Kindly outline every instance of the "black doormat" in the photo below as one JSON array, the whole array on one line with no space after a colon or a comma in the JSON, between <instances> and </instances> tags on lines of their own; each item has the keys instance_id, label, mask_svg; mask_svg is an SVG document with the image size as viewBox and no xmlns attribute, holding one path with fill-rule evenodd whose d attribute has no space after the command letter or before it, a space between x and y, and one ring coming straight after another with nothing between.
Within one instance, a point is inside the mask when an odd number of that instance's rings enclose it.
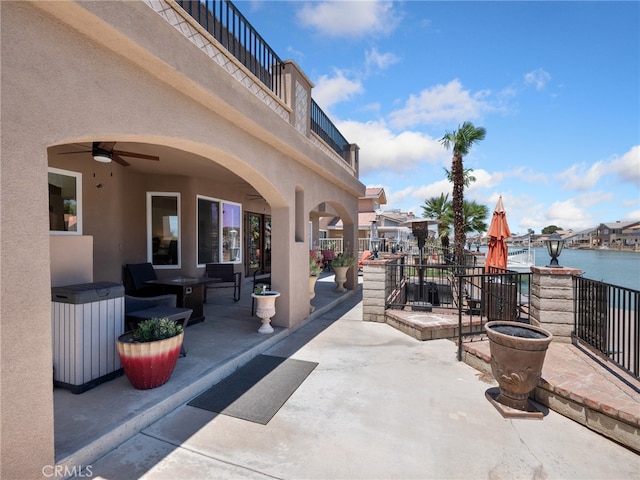
<instances>
[{"instance_id":1,"label":"black doormat","mask_svg":"<svg viewBox=\"0 0 640 480\"><path fill-rule=\"evenodd\" d=\"M266 425L318 364L317 363L266 355L259 355L231 375L209 389L188 403L191 406Z\"/></svg>"}]
</instances>

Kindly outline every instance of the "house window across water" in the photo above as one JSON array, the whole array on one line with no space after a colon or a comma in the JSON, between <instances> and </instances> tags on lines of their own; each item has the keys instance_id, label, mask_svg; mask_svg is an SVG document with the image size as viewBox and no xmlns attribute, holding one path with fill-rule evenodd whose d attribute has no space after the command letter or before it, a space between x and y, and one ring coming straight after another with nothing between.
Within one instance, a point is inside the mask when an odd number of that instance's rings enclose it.
<instances>
[{"instance_id":1,"label":"house window across water","mask_svg":"<svg viewBox=\"0 0 640 480\"><path fill-rule=\"evenodd\" d=\"M181 263L180 232L180 194L168 192L147 192L147 252L148 261L152 263L155 268L180 268Z\"/></svg>"},{"instance_id":2,"label":"house window across water","mask_svg":"<svg viewBox=\"0 0 640 480\"><path fill-rule=\"evenodd\" d=\"M82 173L75 172L53 168L48 168L48 175L49 203L49 213L50 233L58 235L82 235Z\"/></svg>"},{"instance_id":3,"label":"house window across water","mask_svg":"<svg viewBox=\"0 0 640 480\"><path fill-rule=\"evenodd\" d=\"M197 196L197 263L200 268L208 263L241 263L242 259L242 227L241 223L242 211L240 204L202 196Z\"/></svg>"}]
</instances>

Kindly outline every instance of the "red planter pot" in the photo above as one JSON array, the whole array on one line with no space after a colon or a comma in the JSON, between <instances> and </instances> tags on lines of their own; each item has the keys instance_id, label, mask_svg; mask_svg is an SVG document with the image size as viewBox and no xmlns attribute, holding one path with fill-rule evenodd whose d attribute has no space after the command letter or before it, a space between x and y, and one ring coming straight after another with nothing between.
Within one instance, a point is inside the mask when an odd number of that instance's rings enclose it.
<instances>
[{"instance_id":1,"label":"red planter pot","mask_svg":"<svg viewBox=\"0 0 640 480\"><path fill-rule=\"evenodd\" d=\"M134 388L143 390L157 387L162 385L168 381L173 371L179 355L183 340L184 332L170 338L158 341L141 343L131 342L132 332L121 335L118 339L117 344L118 353L125 373Z\"/></svg>"}]
</instances>

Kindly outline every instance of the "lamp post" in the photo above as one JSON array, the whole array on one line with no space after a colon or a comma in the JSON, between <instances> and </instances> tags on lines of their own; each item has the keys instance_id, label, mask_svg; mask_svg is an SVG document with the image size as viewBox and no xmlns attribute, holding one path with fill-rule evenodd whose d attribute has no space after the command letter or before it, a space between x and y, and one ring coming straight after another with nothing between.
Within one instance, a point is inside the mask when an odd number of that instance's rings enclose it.
<instances>
[{"instance_id":1,"label":"lamp post","mask_svg":"<svg viewBox=\"0 0 640 480\"><path fill-rule=\"evenodd\" d=\"M373 220L371 223L370 235L371 235L370 241L371 245L371 249L373 250L373 257L377 259L378 257L378 252L380 244L380 240L378 236L377 220Z\"/></svg>"},{"instance_id":2,"label":"lamp post","mask_svg":"<svg viewBox=\"0 0 640 480\"><path fill-rule=\"evenodd\" d=\"M556 231L553 234L549 236L546 242L548 252L551 258L551 263L546 267L555 268L559 268L561 267L558 262L558 257L559 257L563 247L564 241L560 235Z\"/></svg>"}]
</instances>

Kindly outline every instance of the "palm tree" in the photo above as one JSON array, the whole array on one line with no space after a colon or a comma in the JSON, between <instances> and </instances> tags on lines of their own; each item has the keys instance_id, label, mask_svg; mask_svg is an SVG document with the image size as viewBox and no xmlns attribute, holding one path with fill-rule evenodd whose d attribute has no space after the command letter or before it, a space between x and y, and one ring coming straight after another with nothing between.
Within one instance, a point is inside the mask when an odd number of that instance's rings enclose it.
<instances>
[{"instance_id":1,"label":"palm tree","mask_svg":"<svg viewBox=\"0 0 640 480\"><path fill-rule=\"evenodd\" d=\"M485 205L478 204L476 201L464 201L463 207L465 232L466 233L476 232L482 234L488 230L488 226L486 222L487 217L489 214L489 208Z\"/></svg>"},{"instance_id":2,"label":"palm tree","mask_svg":"<svg viewBox=\"0 0 640 480\"><path fill-rule=\"evenodd\" d=\"M440 197L435 197L425 200L425 204L420 207L423 209L423 218L430 218L440 220L437 226L438 238L440 239L443 249L447 250L449 246L449 238L451 218L451 203L448 198L448 194L441 193Z\"/></svg>"},{"instance_id":3,"label":"palm tree","mask_svg":"<svg viewBox=\"0 0 640 480\"><path fill-rule=\"evenodd\" d=\"M464 186L467 188L469 187L471 183L475 182L477 179L473 174L472 176L473 169L468 168L470 169L465 168L463 171L464 182ZM443 168L446 174L448 181L453 183L453 180L451 171L445 168Z\"/></svg>"},{"instance_id":4,"label":"palm tree","mask_svg":"<svg viewBox=\"0 0 640 480\"><path fill-rule=\"evenodd\" d=\"M456 262L462 262L465 241L463 201L464 203L464 188L465 180L464 176L463 157L468 154L470 149L473 144L484 139L486 135L486 130L482 127L476 127L470 122L464 122L457 131L446 132L440 142L447 150L452 147L453 153L451 174L453 181L453 192L452 196L454 233L454 251Z\"/></svg>"}]
</instances>

